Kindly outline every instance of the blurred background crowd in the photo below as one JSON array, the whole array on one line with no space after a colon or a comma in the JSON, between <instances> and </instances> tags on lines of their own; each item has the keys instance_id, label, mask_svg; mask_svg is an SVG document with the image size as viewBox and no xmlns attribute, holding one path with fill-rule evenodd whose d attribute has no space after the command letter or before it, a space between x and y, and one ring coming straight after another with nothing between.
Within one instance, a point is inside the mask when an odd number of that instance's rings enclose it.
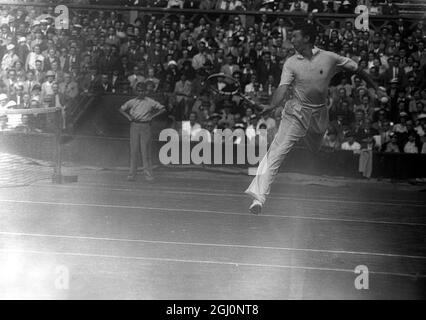
<instances>
[{"instance_id":1,"label":"blurred background crowd","mask_svg":"<svg viewBox=\"0 0 426 320\"><path fill-rule=\"evenodd\" d=\"M210 74L222 72L239 80L241 91L257 103L267 103L279 83L283 64L295 52L290 42L293 23L285 16L268 16L268 12L306 12L305 22L316 25L318 33L314 44L319 48L332 51L355 60L379 85L387 88L389 98L381 98L360 79L352 74L340 73L335 77L329 90L328 104L330 115L330 126L324 138L324 146L331 150L351 150L370 149L383 152L426 153L425 131L426 127L426 27L422 20L410 22L399 17L399 7L390 1L371 1L355 0L333 1L309 0L304 1L176 0L127 0L120 3L127 6L207 10L232 10L234 14L212 14L211 18L186 12L161 15L141 12L136 16L129 16L126 11L74 9L70 14L69 28L65 30L56 29L54 7L9 5L0 5L0 59L1 63L0 108L35 108L46 107L79 108L74 104L82 96L105 94L132 95L137 83L144 82L148 84L148 93L166 105L168 109L168 125L178 127L182 120L189 120L191 131L204 128L212 132L216 129L241 128L254 137L259 129L266 128L270 141L278 129L281 109L260 118L251 105L236 96L228 98L215 95L206 87L205 80ZM356 30L353 18L337 19L340 14L353 13L357 4L367 4L371 14L395 15L391 22L376 30ZM27 128L29 119L2 115L0 119L0 130ZM326 25L315 22L316 12L335 14L337 18ZM104 4L109 1L64 1L61 3ZM266 12L257 16L243 15L243 10Z\"/></svg>"}]
</instances>

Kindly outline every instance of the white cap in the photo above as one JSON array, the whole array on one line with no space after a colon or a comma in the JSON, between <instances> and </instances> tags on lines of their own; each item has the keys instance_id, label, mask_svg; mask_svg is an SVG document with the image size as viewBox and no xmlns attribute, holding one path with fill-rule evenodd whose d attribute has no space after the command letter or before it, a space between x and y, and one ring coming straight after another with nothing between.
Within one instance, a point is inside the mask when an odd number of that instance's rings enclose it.
<instances>
[{"instance_id":1,"label":"white cap","mask_svg":"<svg viewBox=\"0 0 426 320\"><path fill-rule=\"evenodd\" d=\"M172 60L168 62L168 66L173 65L177 65L176 61Z\"/></svg>"},{"instance_id":2,"label":"white cap","mask_svg":"<svg viewBox=\"0 0 426 320\"><path fill-rule=\"evenodd\" d=\"M387 97L383 97L379 100L383 103L387 103L389 99Z\"/></svg>"},{"instance_id":3,"label":"white cap","mask_svg":"<svg viewBox=\"0 0 426 320\"><path fill-rule=\"evenodd\" d=\"M8 98L9 97L5 94L3 93L1 94L0 95L0 101L7 100Z\"/></svg>"},{"instance_id":4,"label":"white cap","mask_svg":"<svg viewBox=\"0 0 426 320\"><path fill-rule=\"evenodd\" d=\"M11 44L7 45L6 49L7 47L7 50L11 50L15 48L15 45L14 44Z\"/></svg>"},{"instance_id":5,"label":"white cap","mask_svg":"<svg viewBox=\"0 0 426 320\"><path fill-rule=\"evenodd\" d=\"M26 37L20 37L18 40L18 42L26 42L27 38L26 40Z\"/></svg>"},{"instance_id":6,"label":"white cap","mask_svg":"<svg viewBox=\"0 0 426 320\"><path fill-rule=\"evenodd\" d=\"M419 114L417 118L418 120L425 119L426 119L426 114L424 113L420 113L422 114Z\"/></svg>"}]
</instances>

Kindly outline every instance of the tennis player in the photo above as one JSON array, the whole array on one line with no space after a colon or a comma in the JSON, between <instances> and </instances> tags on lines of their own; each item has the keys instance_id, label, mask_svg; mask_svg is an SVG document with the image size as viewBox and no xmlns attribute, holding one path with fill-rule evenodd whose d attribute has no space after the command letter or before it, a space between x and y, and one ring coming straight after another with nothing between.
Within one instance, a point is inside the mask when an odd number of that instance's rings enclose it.
<instances>
[{"instance_id":1,"label":"tennis player","mask_svg":"<svg viewBox=\"0 0 426 320\"><path fill-rule=\"evenodd\" d=\"M296 142L303 138L309 149L316 152L320 149L328 123L328 111L326 105L329 84L333 76L342 69L358 74L371 87L377 90L377 95L386 96L386 89L377 86L365 72L359 69L357 63L349 58L328 51L322 50L314 46L316 31L314 27L309 24L294 28L291 41L297 53L288 59L287 59L283 67L280 84L274 93L270 105L260 105L263 109L262 113L267 112L282 105L286 93L292 84L294 98L286 102L282 114L282 119L277 133L267 153L260 163L255 177L246 192L254 199L249 209L252 214L259 214L264 204L272 183L283 161Z\"/></svg>"},{"instance_id":2,"label":"tennis player","mask_svg":"<svg viewBox=\"0 0 426 320\"><path fill-rule=\"evenodd\" d=\"M139 153L141 150L144 169L145 180L150 181L154 180L152 169L152 151L151 146L152 142L151 137L151 120L155 117L166 111L166 108L158 102L146 96L147 86L152 84L141 83L140 81L136 86L137 97L124 103L119 110L131 123L130 128L130 170L127 179L129 181L135 181L137 172L137 163Z\"/></svg>"}]
</instances>

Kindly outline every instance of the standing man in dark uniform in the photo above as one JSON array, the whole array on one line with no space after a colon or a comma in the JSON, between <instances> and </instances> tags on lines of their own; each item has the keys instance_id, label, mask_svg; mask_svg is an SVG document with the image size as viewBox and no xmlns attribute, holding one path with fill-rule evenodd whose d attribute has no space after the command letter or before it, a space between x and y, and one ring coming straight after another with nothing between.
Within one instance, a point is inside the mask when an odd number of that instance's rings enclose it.
<instances>
[{"instance_id":1,"label":"standing man in dark uniform","mask_svg":"<svg viewBox=\"0 0 426 320\"><path fill-rule=\"evenodd\" d=\"M137 97L124 103L119 110L131 123L130 128L130 169L127 181L136 181L138 155L141 150L144 169L144 173L146 181L151 181L154 179L152 171L151 129L151 120L155 117L166 111L165 107L156 101L146 96L146 83L138 83L136 86Z\"/></svg>"}]
</instances>

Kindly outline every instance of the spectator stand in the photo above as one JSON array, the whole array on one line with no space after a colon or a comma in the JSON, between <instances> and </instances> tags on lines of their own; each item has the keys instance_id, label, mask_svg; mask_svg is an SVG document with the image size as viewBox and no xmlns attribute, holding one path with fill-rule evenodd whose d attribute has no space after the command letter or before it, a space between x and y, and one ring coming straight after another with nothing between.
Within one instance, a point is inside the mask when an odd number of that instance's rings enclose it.
<instances>
[{"instance_id":1,"label":"spectator stand","mask_svg":"<svg viewBox=\"0 0 426 320\"><path fill-rule=\"evenodd\" d=\"M150 2L141 2L137 5L133 2L125 1L123 5L99 5L97 1L70 1L62 2L68 6L70 15L70 25L75 29L81 23L87 26L88 14L92 13L113 14L110 18L110 22L114 21L114 26L118 24L119 28L123 29L129 22L135 24L138 20L144 28L155 17L155 23L159 28L166 25L166 21L179 23L179 19L183 19L186 26L197 28L202 23L208 24L212 27L224 28L224 32L230 31L226 29L232 22L234 18L239 18L246 30L255 25L260 29L265 25L270 32L284 21L284 26L290 32L294 25L301 22L314 23L324 32L333 28L337 29L340 42L343 37L341 33L347 22L351 22L350 27L352 31L355 14L329 12L323 13L309 13L293 11L292 12L284 11L276 12L277 8L260 8L247 6L247 10L221 10L189 9L185 7L180 9L153 6L149 7L143 7L139 5ZM69 116L71 127L78 126L80 121L86 121L86 128L95 128L95 132L86 132L97 135L105 135L105 129L113 134L117 132L125 132L126 123L121 123L115 118L114 110L122 100L127 99L132 95L128 84L119 85L111 92L95 91L91 83L87 92L83 90L79 97L69 107ZM415 10L411 12L406 11L407 6L396 19L396 15L370 15L370 25L372 29L369 33L369 47L367 54L376 49L373 45L373 38L377 37L385 26L392 31L399 22L409 31L424 17ZM2 3L3 7L11 10L18 7L30 10L34 7L39 14L53 12L53 2L45 3L29 2L14 2ZM406 99L405 108L399 112L407 112L409 101L415 96L415 102L419 101L421 107L423 103L415 89L415 84L409 85L408 77L402 77L405 83L399 83L400 87L408 90L405 96L397 97L398 91L391 102L393 106L397 100ZM174 90L171 84L177 82L177 76L170 75L160 82L158 94L167 96L173 101ZM382 106L377 101L374 92L370 92L368 101L372 103L370 107L380 107L393 115L391 120L395 122L399 121L398 110L388 110L390 104L384 101ZM166 67L152 61L144 61L154 68L154 76L164 68L177 64L173 59L179 58L171 57L167 61L163 56L160 61ZM258 97L263 99L271 94L275 84L265 78L264 88L259 89ZM358 123L350 123L349 129L358 130L360 139L366 139L360 132L369 128L364 128L363 119ZM90 83L90 65L87 65L83 75L79 75L79 84ZM358 90L349 97L354 102L350 104L351 108L355 106L362 108L363 99L357 95ZM94 117L101 104L105 110L110 110L102 113L101 119L87 121L89 117L88 110ZM216 62L205 68L208 73L214 72L214 67L223 65L225 57L218 57ZM368 72L375 65L374 54L371 60L366 57L362 57L360 62L365 61ZM407 74L413 70L409 60L404 58L402 72ZM337 79L330 90L331 101L336 98L333 92L339 86L346 86L340 83L341 79ZM231 54L238 58L238 38L235 48L230 48ZM244 115L245 110L241 110L241 117L248 119L252 116ZM146 49L152 49L154 43L146 43ZM290 46L284 42L283 47L291 53ZM339 134L343 134L349 128L341 127ZM241 68L247 69L243 61L239 61ZM410 110L414 110L417 105L410 103ZM418 79L422 80L422 75L415 75L414 80ZM357 79L349 79L349 86ZM120 52L124 49L120 46L115 49ZM127 61L118 61L126 66ZM81 48L74 48L80 54ZM153 78L146 73L142 76ZM239 35L245 39L247 34ZM334 51L341 53L335 46ZM280 70L281 64L274 69ZM331 27L332 20L336 24ZM403 131L401 137L406 138ZM168 126L171 122L164 121ZM202 82L203 75L198 81ZM265 92L267 87L270 92ZM101 77L101 73L95 76ZM114 100L114 106L110 105ZM228 120L233 121L231 116ZM406 40L405 35L402 41ZM261 34L256 35L261 38ZM119 44L123 40L118 40ZM97 88L100 89L99 82ZM245 125L250 124L245 121ZM256 83L253 84L256 89ZM221 103L223 101L214 101ZM270 37L269 33L266 38ZM182 63L179 68L183 67ZM374 124L382 125L375 122Z\"/></svg>"}]
</instances>

